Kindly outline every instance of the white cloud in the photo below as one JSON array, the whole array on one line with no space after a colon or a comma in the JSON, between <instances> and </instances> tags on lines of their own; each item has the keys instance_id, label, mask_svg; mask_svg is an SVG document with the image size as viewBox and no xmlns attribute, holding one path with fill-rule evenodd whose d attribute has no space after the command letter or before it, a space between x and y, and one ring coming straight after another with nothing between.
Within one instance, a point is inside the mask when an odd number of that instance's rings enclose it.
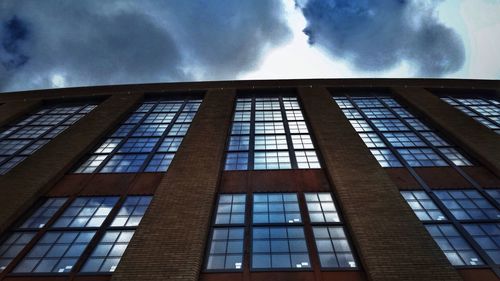
<instances>
[{"instance_id":1,"label":"white cloud","mask_svg":"<svg viewBox=\"0 0 500 281\"><path fill-rule=\"evenodd\" d=\"M462 3L460 11L466 27L469 40L470 50L469 67L468 76L472 78L479 78L500 79L500 53L498 49L500 45L500 1L496 0L467 0Z\"/></svg>"}]
</instances>

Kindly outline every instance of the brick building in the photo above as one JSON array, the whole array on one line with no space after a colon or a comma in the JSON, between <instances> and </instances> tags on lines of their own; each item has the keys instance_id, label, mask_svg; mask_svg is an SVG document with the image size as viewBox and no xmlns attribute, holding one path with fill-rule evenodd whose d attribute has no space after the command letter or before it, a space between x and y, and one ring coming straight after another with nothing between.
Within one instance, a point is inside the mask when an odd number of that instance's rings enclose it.
<instances>
[{"instance_id":1,"label":"brick building","mask_svg":"<svg viewBox=\"0 0 500 281\"><path fill-rule=\"evenodd\" d=\"M239 81L108 86L4 93L0 97L0 280L242 280L500 280L500 81L400 79L341 79L335 80Z\"/></svg>"}]
</instances>

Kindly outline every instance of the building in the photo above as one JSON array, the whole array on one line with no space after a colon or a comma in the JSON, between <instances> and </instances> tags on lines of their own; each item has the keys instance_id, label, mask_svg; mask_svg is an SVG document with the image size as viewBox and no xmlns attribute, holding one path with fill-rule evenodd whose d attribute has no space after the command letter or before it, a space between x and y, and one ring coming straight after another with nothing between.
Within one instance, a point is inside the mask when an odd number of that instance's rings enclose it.
<instances>
[{"instance_id":1,"label":"building","mask_svg":"<svg viewBox=\"0 0 500 281\"><path fill-rule=\"evenodd\" d=\"M60 89L0 94L0 103L0 280L290 280L500 280L500 81L401 79L341 79L325 80L242 81L129 85Z\"/></svg>"}]
</instances>

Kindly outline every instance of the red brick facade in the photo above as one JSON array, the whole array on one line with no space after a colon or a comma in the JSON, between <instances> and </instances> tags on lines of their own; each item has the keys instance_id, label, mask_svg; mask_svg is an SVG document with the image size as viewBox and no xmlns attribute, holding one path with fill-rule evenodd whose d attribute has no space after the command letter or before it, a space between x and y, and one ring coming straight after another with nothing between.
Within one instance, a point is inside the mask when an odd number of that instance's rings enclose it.
<instances>
[{"instance_id":1,"label":"red brick facade","mask_svg":"<svg viewBox=\"0 0 500 281\"><path fill-rule=\"evenodd\" d=\"M153 195L153 200L115 272L107 275L86 275L75 272L62 276L15 275L5 271L0 274L0 280L206 280L239 280L243 281L282 280L499 280L490 268L459 269L451 265L400 194L399 190L422 189L415 176L403 168L381 168L340 110L331 99L331 94L340 93L346 88L370 89L374 87L388 91L397 99L425 118L477 160L477 165L459 170L450 167L414 168L415 174L433 189L500 188L500 161L499 136L441 100L427 89L437 88L486 89L498 98L500 87L499 81L401 80L354 79L342 80L240 81L137 85L65 89L1 94L0 99L0 125L5 126L49 100L99 99L99 106L34 154L4 175L0 175L0 232L8 231L37 200L44 196ZM360 267L351 271L321 271L315 249L310 254L313 265L310 271L253 272L249 268L249 241L245 242L244 266L242 272L214 273L203 271L213 211L218 193L289 192L314 192L331 191L337 200ZM299 98L322 164L321 170L224 171L224 155L231 124L235 99L240 89L250 90L258 88L269 90L286 88L293 90ZM204 92L203 101L167 173L109 174L71 174L71 169L110 132L148 95L176 95L194 92ZM314 249L314 243L309 242L309 248Z\"/></svg>"}]
</instances>

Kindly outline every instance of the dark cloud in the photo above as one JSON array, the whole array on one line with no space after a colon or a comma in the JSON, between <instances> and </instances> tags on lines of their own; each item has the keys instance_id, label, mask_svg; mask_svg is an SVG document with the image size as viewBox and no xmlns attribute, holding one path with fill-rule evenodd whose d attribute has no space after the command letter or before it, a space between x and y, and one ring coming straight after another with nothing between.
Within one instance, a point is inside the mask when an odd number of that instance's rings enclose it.
<instances>
[{"instance_id":1,"label":"dark cloud","mask_svg":"<svg viewBox=\"0 0 500 281\"><path fill-rule=\"evenodd\" d=\"M290 34L282 15L281 2L264 0L252 1L215 0L171 1L94 0L78 1L52 0L5 0L0 3L0 19L2 47L0 51L0 91L7 91L43 88L107 84L181 81L197 79L235 79L237 75L254 67L268 47L282 43Z\"/></svg>"},{"instance_id":2,"label":"dark cloud","mask_svg":"<svg viewBox=\"0 0 500 281\"><path fill-rule=\"evenodd\" d=\"M26 39L27 35L27 29L24 23L14 16L3 24L2 29L0 40L2 51L0 54L4 54L0 58L0 62L3 67L7 70L11 70L21 66L28 61L28 56L25 55L21 49L22 42Z\"/></svg>"},{"instance_id":3,"label":"dark cloud","mask_svg":"<svg viewBox=\"0 0 500 281\"><path fill-rule=\"evenodd\" d=\"M439 0L414 1L406 0L327 0L310 0L301 6L308 25L304 31L308 35L310 44L320 46L332 55L348 60L356 69L367 71L375 71L386 70L398 65L401 61L406 61L415 68L420 76L434 77L459 70L463 65L465 58L465 53L463 44L457 33L439 22L434 12Z\"/></svg>"},{"instance_id":4,"label":"dark cloud","mask_svg":"<svg viewBox=\"0 0 500 281\"><path fill-rule=\"evenodd\" d=\"M208 1L202 0L178 1L174 0L158 6L162 10L166 11L166 24L181 46L187 46L185 52L188 63L192 68L198 78L205 79L223 79L234 78L236 74L250 70L259 64L263 53L270 47L278 45L290 38L291 32L283 17L284 12L282 2L275 0L226 0ZM173 2L176 9L169 9Z\"/></svg>"}]
</instances>

